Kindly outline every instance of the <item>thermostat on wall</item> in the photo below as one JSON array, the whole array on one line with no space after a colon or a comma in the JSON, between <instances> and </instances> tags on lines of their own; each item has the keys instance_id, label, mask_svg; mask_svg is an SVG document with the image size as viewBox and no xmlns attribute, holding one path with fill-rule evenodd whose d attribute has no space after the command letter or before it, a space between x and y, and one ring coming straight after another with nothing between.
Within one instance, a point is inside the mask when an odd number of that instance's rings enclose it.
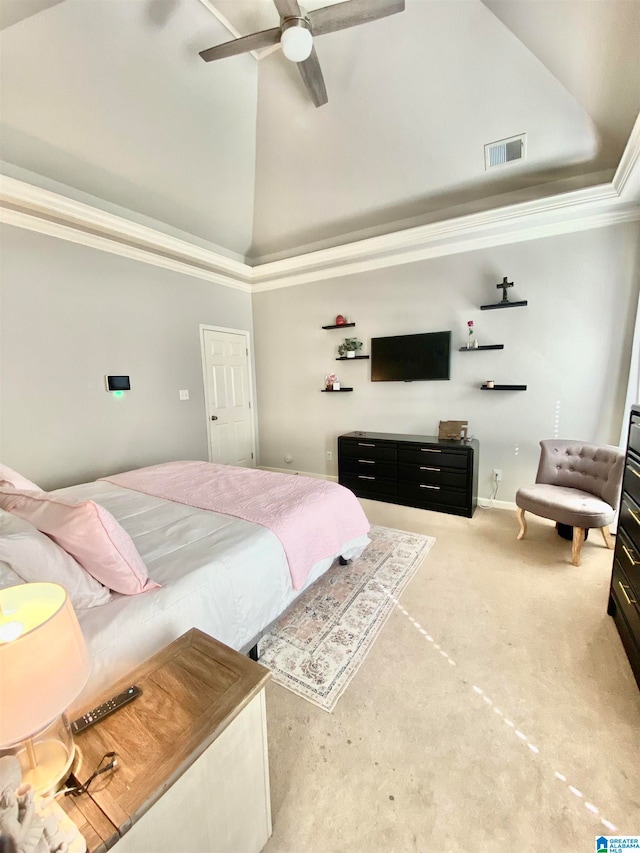
<instances>
[{"instance_id":1,"label":"thermostat on wall","mask_svg":"<svg viewBox=\"0 0 640 853\"><path fill-rule=\"evenodd\" d=\"M130 376L116 376L108 375L105 376L106 390L111 391L126 391L130 390Z\"/></svg>"}]
</instances>

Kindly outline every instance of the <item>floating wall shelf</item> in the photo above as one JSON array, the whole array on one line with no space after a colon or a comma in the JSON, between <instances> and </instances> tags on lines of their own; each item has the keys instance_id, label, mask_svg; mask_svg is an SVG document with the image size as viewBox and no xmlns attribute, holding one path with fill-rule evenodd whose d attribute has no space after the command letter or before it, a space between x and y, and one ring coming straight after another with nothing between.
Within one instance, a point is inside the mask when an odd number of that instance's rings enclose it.
<instances>
[{"instance_id":1,"label":"floating wall shelf","mask_svg":"<svg viewBox=\"0 0 640 853\"><path fill-rule=\"evenodd\" d=\"M493 345L485 345L471 348L465 347L460 347L459 351L464 352L470 352L482 350L497 350L504 349L504 344L497 344Z\"/></svg>"},{"instance_id":2,"label":"floating wall shelf","mask_svg":"<svg viewBox=\"0 0 640 853\"><path fill-rule=\"evenodd\" d=\"M367 360L371 357L368 355L357 355L355 356L350 358L346 356L338 357L336 357L336 360L353 361L359 359L363 359Z\"/></svg>"},{"instance_id":3,"label":"floating wall shelf","mask_svg":"<svg viewBox=\"0 0 640 853\"><path fill-rule=\"evenodd\" d=\"M320 390L324 393L334 393L349 392L353 391L353 387L342 387L339 389L322 389Z\"/></svg>"},{"instance_id":4,"label":"floating wall shelf","mask_svg":"<svg viewBox=\"0 0 640 853\"><path fill-rule=\"evenodd\" d=\"M480 306L481 310L490 310L506 308L517 307L523 307L528 305L528 300L523 301L509 302L501 302L493 304L482 305Z\"/></svg>"},{"instance_id":5,"label":"floating wall shelf","mask_svg":"<svg viewBox=\"0 0 640 853\"><path fill-rule=\"evenodd\" d=\"M481 386L481 390L498 391L527 391L527 385L503 385L497 384L490 388L485 384Z\"/></svg>"},{"instance_id":6,"label":"floating wall shelf","mask_svg":"<svg viewBox=\"0 0 640 853\"><path fill-rule=\"evenodd\" d=\"M322 326L322 329L338 329L350 327L354 327L356 325L353 321L352 323L335 324Z\"/></svg>"}]
</instances>

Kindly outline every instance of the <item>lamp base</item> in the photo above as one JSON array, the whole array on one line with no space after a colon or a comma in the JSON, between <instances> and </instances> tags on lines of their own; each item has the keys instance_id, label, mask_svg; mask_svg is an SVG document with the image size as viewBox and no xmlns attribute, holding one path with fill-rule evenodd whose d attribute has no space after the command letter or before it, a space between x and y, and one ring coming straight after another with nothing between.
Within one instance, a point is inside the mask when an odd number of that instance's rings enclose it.
<instances>
[{"instance_id":1,"label":"lamp base","mask_svg":"<svg viewBox=\"0 0 640 853\"><path fill-rule=\"evenodd\" d=\"M3 752L15 755L21 766L23 783L32 785L36 792L41 795L54 792L68 776L74 759L75 749L73 738L65 715L61 715L45 728L28 739Z\"/></svg>"}]
</instances>

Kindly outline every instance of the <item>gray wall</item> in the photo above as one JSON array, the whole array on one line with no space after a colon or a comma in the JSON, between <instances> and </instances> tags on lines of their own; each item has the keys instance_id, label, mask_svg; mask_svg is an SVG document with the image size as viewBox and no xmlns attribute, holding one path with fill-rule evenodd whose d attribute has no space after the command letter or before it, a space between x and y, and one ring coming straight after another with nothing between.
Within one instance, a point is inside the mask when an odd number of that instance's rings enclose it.
<instances>
[{"instance_id":1,"label":"gray wall","mask_svg":"<svg viewBox=\"0 0 640 853\"><path fill-rule=\"evenodd\" d=\"M0 459L46 489L83 481L112 472L173 459L208 459L199 332L199 323L251 330L251 295L139 262L6 225L1 229L2 251L0 286ZM105 391L104 374L130 374L132 390L118 399ZM178 389L190 390L190 401L179 402Z\"/></svg>"},{"instance_id":2,"label":"gray wall","mask_svg":"<svg viewBox=\"0 0 640 853\"><path fill-rule=\"evenodd\" d=\"M638 248L639 225L635 223L472 252L254 295L253 301L262 466L336 475L336 436L351 429L436 435L439 419L468 419L470 432L481 441L479 495L491 495L493 467L504 470L498 498L512 502L517 486L535 479L540 439L556 435L600 443L618 443L637 299L640 264ZM371 383L369 361L335 362L336 350L345 333L321 330L340 312L357 323L352 332L364 342L363 354L370 351L370 337L451 329L453 345L450 382ZM483 312L478 306L500 300L501 294L494 286L506 275L515 283L509 299L528 299L529 307ZM466 341L467 320L474 320L480 344L505 343L504 351L457 352ZM354 393L321 394L324 376L333 370ZM503 384L528 384L527 392L486 392L478 389L487 378ZM287 453L294 457L290 466L283 459ZM327 461L326 452L333 451L333 462Z\"/></svg>"}]
</instances>

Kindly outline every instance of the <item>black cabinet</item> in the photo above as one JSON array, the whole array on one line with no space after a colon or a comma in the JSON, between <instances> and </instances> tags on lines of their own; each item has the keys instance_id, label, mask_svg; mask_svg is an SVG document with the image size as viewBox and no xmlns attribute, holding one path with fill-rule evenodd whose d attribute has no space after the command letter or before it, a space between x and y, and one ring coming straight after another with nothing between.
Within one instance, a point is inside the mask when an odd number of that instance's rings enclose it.
<instances>
[{"instance_id":1,"label":"black cabinet","mask_svg":"<svg viewBox=\"0 0 640 853\"><path fill-rule=\"evenodd\" d=\"M640 415L640 406L633 406L630 415L627 452L614 559L608 607L608 612L614 619L637 682L640 688Z\"/></svg>"},{"instance_id":2,"label":"black cabinet","mask_svg":"<svg viewBox=\"0 0 640 853\"><path fill-rule=\"evenodd\" d=\"M338 456L339 482L360 497L471 517L477 504L479 442L474 439L465 442L444 440L431 436L362 432L353 432L338 437Z\"/></svg>"}]
</instances>

